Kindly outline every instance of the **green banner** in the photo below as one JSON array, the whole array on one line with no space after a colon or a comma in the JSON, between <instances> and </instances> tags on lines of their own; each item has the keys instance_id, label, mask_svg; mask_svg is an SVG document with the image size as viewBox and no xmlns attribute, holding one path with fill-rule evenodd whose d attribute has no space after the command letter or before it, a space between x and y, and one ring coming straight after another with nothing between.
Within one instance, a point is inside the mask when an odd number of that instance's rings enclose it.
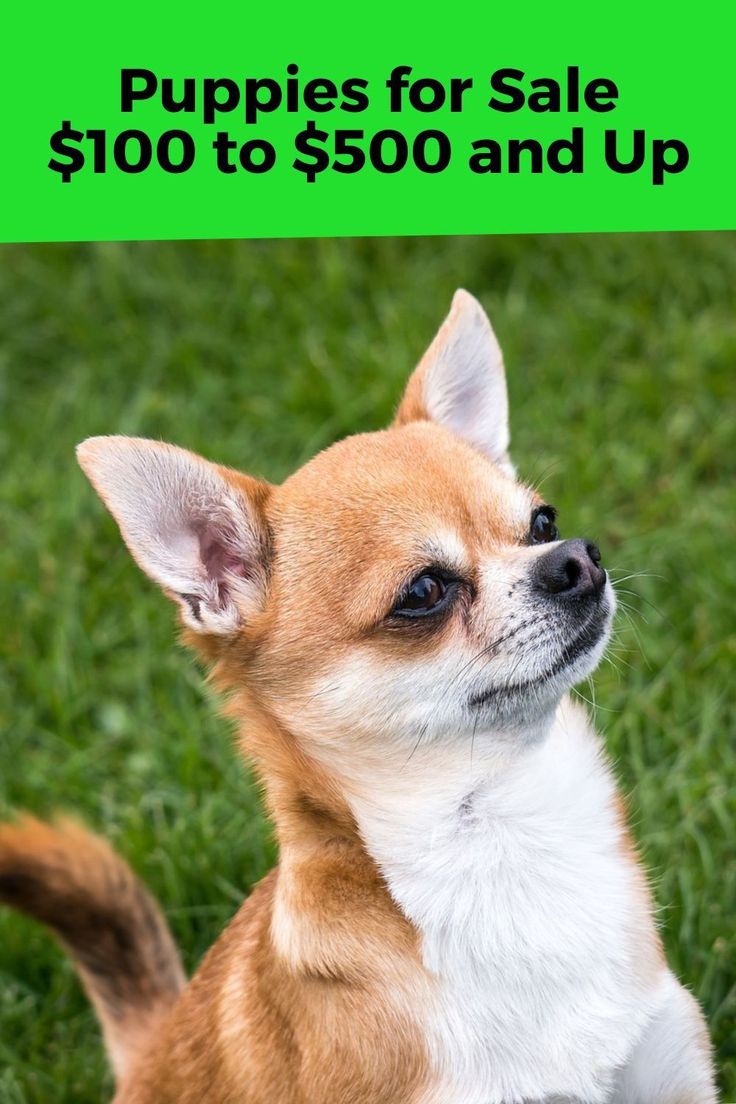
<instances>
[{"instance_id":1,"label":"green banner","mask_svg":"<svg viewBox=\"0 0 736 1104\"><path fill-rule=\"evenodd\" d=\"M155 5L132 0L124 8L105 10L93 4L17 6L4 20L3 102L5 121L0 241L444 234L734 228L736 161L730 105L735 16L731 4L705 3L693 8L623 2L613 5L565 4L363 5Z\"/></svg>"}]
</instances>

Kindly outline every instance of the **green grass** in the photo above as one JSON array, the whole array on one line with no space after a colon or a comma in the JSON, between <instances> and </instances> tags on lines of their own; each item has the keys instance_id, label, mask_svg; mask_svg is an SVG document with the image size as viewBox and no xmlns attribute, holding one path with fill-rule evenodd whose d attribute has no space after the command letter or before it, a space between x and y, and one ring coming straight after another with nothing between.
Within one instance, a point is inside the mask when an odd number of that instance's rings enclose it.
<instances>
[{"instance_id":1,"label":"green grass","mask_svg":"<svg viewBox=\"0 0 736 1104\"><path fill-rule=\"evenodd\" d=\"M736 588L733 517L736 236L723 234L247 243L187 243L3 248L0 252L0 572L3 614L0 638L0 811L73 809L121 848L162 901L191 969L275 855L255 790L193 662L173 641L173 611L131 563L115 528L74 463L73 445L87 435L111 432L161 437L276 480L336 437L387 422L407 373L434 331L457 284L473 289L489 309L507 354L516 463L559 508L564 533L595 536L618 573L646 572L630 582L631 624L621 615L614 665L605 664L595 679L598 717L631 804L635 831L654 879L670 962L704 1003L715 1040L724 1099L736 1100L736 754L733 706ZM0 914L0 1100L5 1104L92 1104L109 1098L110 1083L93 1018L68 963L44 931L20 917Z\"/></svg>"}]
</instances>

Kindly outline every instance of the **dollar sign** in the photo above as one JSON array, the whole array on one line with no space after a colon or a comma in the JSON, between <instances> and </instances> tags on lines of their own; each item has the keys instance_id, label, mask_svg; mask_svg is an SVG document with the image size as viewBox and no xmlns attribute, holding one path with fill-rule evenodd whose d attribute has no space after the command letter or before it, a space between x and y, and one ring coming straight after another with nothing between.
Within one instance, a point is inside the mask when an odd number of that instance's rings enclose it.
<instances>
[{"instance_id":1,"label":"dollar sign","mask_svg":"<svg viewBox=\"0 0 736 1104\"><path fill-rule=\"evenodd\" d=\"M61 156L69 158L69 162L61 162L55 158L51 158L48 163L49 168L61 174L62 182L66 183L70 181L72 173L79 171L83 167L85 160L84 153L71 143L81 142L84 136L82 132L72 128L68 120L63 122L61 128L51 136L50 145L53 152Z\"/></svg>"},{"instance_id":2,"label":"dollar sign","mask_svg":"<svg viewBox=\"0 0 736 1104\"><path fill-rule=\"evenodd\" d=\"M298 152L314 159L311 163L305 161L301 158L294 158L293 168L305 173L308 182L312 183L316 178L317 173L324 171L329 165L330 157L326 150L317 144L325 142L328 138L328 133L317 128L313 120L309 120L307 127L295 136L295 146Z\"/></svg>"}]
</instances>

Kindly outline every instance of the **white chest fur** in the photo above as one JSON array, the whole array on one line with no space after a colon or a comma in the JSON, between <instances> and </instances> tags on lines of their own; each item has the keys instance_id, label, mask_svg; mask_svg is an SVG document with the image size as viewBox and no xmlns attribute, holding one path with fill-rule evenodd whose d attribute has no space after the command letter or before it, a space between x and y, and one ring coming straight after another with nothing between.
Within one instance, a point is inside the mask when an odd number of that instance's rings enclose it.
<instances>
[{"instance_id":1,"label":"white chest fur","mask_svg":"<svg viewBox=\"0 0 736 1104\"><path fill-rule=\"evenodd\" d=\"M381 866L395 900L421 933L425 966L437 979L436 1002L422 1013L434 1070L434 1086L426 1104L528 1104L539 1101L580 1101L597 1104L608 1099L616 1067L624 1063L661 1000L660 967L653 952L652 923L635 865L626 853L614 804L615 786L584 712L566 701L560 708L547 739L493 764L481 747L454 749L432 765L432 755L376 781L373 793L355 799L355 812L370 851Z\"/></svg>"}]
</instances>

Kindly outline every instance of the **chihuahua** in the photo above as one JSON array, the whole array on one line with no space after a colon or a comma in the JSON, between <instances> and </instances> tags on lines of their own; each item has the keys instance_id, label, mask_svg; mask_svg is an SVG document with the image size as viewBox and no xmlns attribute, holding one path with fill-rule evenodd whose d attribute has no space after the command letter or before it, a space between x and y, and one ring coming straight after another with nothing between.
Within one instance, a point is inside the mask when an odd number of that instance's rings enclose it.
<instances>
[{"instance_id":1,"label":"chihuahua","mask_svg":"<svg viewBox=\"0 0 736 1104\"><path fill-rule=\"evenodd\" d=\"M609 637L616 599L596 545L584 539L560 539L554 508L518 479L509 456L507 397L502 355L487 316L473 296L458 290L449 315L411 377L391 428L340 440L277 487L159 442L111 436L88 439L78 450L80 464L111 512L135 560L178 606L186 640L204 656L236 719L244 752L255 765L277 833L281 861L254 890L187 985L164 917L124 862L105 843L71 821L48 825L28 817L0 828L0 898L49 925L70 953L98 1014L116 1078L115 1104L712 1104L716 1099L710 1043L700 1008L667 967L646 878L627 830L625 812L599 739L568 691L597 667Z\"/></svg>"}]
</instances>

